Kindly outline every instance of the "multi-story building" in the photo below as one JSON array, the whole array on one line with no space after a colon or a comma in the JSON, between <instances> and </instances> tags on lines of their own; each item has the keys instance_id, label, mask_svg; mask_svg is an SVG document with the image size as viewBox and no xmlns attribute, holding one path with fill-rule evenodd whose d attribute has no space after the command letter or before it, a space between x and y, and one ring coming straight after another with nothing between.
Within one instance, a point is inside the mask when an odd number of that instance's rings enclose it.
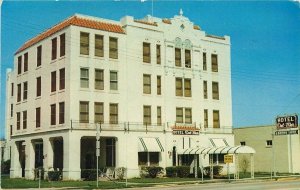
<instances>
[{"instance_id":1,"label":"multi-story building","mask_svg":"<svg viewBox=\"0 0 300 190\"><path fill-rule=\"evenodd\" d=\"M255 172L270 172L272 171L276 173L300 173L300 165L298 161L300 154L300 140L298 130L298 128L293 128L285 130L278 130L274 124L269 126L254 126L239 128L234 128L235 142L236 145L245 145L253 147L256 151L256 154L254 158L255 164ZM245 158L247 159L247 155Z\"/></svg>"},{"instance_id":2,"label":"multi-story building","mask_svg":"<svg viewBox=\"0 0 300 190\"><path fill-rule=\"evenodd\" d=\"M26 42L15 54L14 70L7 73L7 137L11 151L11 177L20 177L33 178L33 168L42 167L47 171L52 168L62 169L64 179L79 179L81 169L95 168L96 159L95 150L96 123L100 124L100 167L126 167L129 177L138 176L140 165L159 165L163 167L196 163L199 161L200 147L208 148L204 153L213 154L209 147L226 147L235 145L232 130L230 47L230 40L228 36L220 37L207 34L181 13L170 19L163 19L150 16L137 20L130 16L123 17L120 22L76 14ZM223 156L209 155L210 158L219 163L223 163ZM203 165L208 164L208 157L203 156ZM199 151L189 155L192 149Z\"/></svg>"}]
</instances>

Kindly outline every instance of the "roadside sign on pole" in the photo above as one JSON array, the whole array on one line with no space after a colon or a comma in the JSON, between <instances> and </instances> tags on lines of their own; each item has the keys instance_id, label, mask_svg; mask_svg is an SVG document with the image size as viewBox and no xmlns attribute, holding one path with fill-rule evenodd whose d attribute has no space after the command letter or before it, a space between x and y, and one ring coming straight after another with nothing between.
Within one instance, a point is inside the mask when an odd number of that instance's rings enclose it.
<instances>
[{"instance_id":1,"label":"roadside sign on pole","mask_svg":"<svg viewBox=\"0 0 300 190\"><path fill-rule=\"evenodd\" d=\"M233 155L227 155L229 154L225 155L224 156L224 161L226 164L231 163L233 163Z\"/></svg>"}]
</instances>

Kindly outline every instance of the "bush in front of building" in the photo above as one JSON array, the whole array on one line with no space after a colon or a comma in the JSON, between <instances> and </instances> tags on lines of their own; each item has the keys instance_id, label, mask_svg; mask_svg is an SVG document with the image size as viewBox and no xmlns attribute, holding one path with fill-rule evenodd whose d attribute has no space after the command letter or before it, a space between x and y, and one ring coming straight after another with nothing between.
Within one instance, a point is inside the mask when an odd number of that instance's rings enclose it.
<instances>
[{"instance_id":1,"label":"bush in front of building","mask_svg":"<svg viewBox=\"0 0 300 190\"><path fill-rule=\"evenodd\" d=\"M93 181L97 179L97 170L95 169L82 169L81 172L81 178L86 181ZM99 173L100 175L100 170Z\"/></svg>"},{"instance_id":2,"label":"bush in front of building","mask_svg":"<svg viewBox=\"0 0 300 190\"><path fill-rule=\"evenodd\" d=\"M48 180L51 181L58 181L62 179L62 172L60 171L48 171Z\"/></svg>"},{"instance_id":3,"label":"bush in front of building","mask_svg":"<svg viewBox=\"0 0 300 190\"><path fill-rule=\"evenodd\" d=\"M150 166L146 167L142 167L140 171L140 176L143 177L147 177L156 178L158 174L159 174L163 172L163 168L158 166Z\"/></svg>"},{"instance_id":4,"label":"bush in front of building","mask_svg":"<svg viewBox=\"0 0 300 190\"><path fill-rule=\"evenodd\" d=\"M222 172L223 166L216 165L214 166L213 167L213 176L220 176L221 172ZM211 175L211 173L210 166L206 166L205 168L204 166L204 176L206 177L210 177Z\"/></svg>"},{"instance_id":5,"label":"bush in front of building","mask_svg":"<svg viewBox=\"0 0 300 190\"><path fill-rule=\"evenodd\" d=\"M124 167L119 167L115 169L115 172L117 179L122 180L123 180L126 172L126 168Z\"/></svg>"},{"instance_id":6,"label":"bush in front of building","mask_svg":"<svg viewBox=\"0 0 300 190\"><path fill-rule=\"evenodd\" d=\"M169 177L177 177L177 173L178 169L177 171L177 166L173 166L169 167L166 167L165 171L166 169L166 176Z\"/></svg>"},{"instance_id":7,"label":"bush in front of building","mask_svg":"<svg viewBox=\"0 0 300 190\"><path fill-rule=\"evenodd\" d=\"M2 161L1 166L1 170L2 174L10 174L10 169L11 161L9 160L5 160L7 161Z\"/></svg>"},{"instance_id":8,"label":"bush in front of building","mask_svg":"<svg viewBox=\"0 0 300 190\"><path fill-rule=\"evenodd\" d=\"M189 176L190 174L190 166L177 166L177 176L181 178L184 178Z\"/></svg>"}]
</instances>

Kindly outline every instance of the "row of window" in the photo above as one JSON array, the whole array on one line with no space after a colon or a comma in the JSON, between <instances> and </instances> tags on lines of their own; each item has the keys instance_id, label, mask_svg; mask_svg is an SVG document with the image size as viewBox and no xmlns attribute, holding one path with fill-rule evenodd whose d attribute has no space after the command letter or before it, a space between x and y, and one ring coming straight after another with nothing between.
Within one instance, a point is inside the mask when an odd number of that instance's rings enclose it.
<instances>
[{"instance_id":1,"label":"row of window","mask_svg":"<svg viewBox=\"0 0 300 190\"><path fill-rule=\"evenodd\" d=\"M83 55L89 55L90 53L90 34L85 32L80 32L80 54ZM94 51L94 56L99 57L104 57L104 37L103 35L95 34L94 38L95 42ZM109 58L116 59L118 59L118 39L114 37L109 37Z\"/></svg>"},{"instance_id":2,"label":"row of window","mask_svg":"<svg viewBox=\"0 0 300 190\"><path fill-rule=\"evenodd\" d=\"M65 69L63 68L59 70L59 90L65 89ZM56 90L56 71L52 71L54 72L51 72L51 92L55 92ZM36 80L36 97L42 96L41 95L41 77L37 77ZM26 81L27 82L23 82L23 101L27 100L28 96L28 82ZM20 102L22 98L22 83L21 83L17 85L17 102ZM12 83L11 86L11 94L13 97L14 91L14 83Z\"/></svg>"},{"instance_id":3,"label":"row of window","mask_svg":"<svg viewBox=\"0 0 300 190\"><path fill-rule=\"evenodd\" d=\"M23 56L21 55L18 57L17 72L19 74L23 73L22 72L22 63L23 65L23 72L27 72L28 70L28 57L29 55L27 51ZM57 59L57 37L56 37L51 40L51 60L53 60ZM65 33L64 33L59 36L60 44L60 49L59 53L60 57L65 56ZM36 64L37 67L41 66L42 62L42 45L41 45L37 47L37 51ZM21 62L24 61L23 63ZM23 60L22 58L23 57Z\"/></svg>"},{"instance_id":4,"label":"row of window","mask_svg":"<svg viewBox=\"0 0 300 190\"><path fill-rule=\"evenodd\" d=\"M151 63L151 44L146 42L143 42L143 62L146 63ZM182 67L182 49L180 48L175 48L175 66L178 67ZM184 52L184 67L187 68L191 68L191 50L189 49L185 49ZM211 54L211 70L214 72L218 72L218 55L216 54ZM158 43L156 46L156 62L157 64L161 64L161 47ZM203 52L203 70L206 71L207 69L207 57L206 52Z\"/></svg>"},{"instance_id":5,"label":"row of window","mask_svg":"<svg viewBox=\"0 0 300 190\"><path fill-rule=\"evenodd\" d=\"M89 123L89 102L87 101L80 101L79 106L79 122L82 123ZM104 121L104 103L102 102L94 102L94 122L97 123L103 123ZM114 103L110 103L109 106L109 123L112 124L117 124L118 122L118 104Z\"/></svg>"},{"instance_id":6,"label":"row of window","mask_svg":"<svg viewBox=\"0 0 300 190\"><path fill-rule=\"evenodd\" d=\"M151 94L151 75L147 74L143 74L143 93L146 94ZM157 84L156 91L157 95L161 95L162 88L161 90L162 85L161 80L161 76L158 75L156 78L157 80L156 79Z\"/></svg>"},{"instance_id":7,"label":"row of window","mask_svg":"<svg viewBox=\"0 0 300 190\"><path fill-rule=\"evenodd\" d=\"M104 90L104 70L102 69L95 69L95 84L94 88L97 90ZM83 88L89 88L89 69L87 68L81 68L80 71L80 87ZM116 71L110 71L110 90L118 90L118 72Z\"/></svg>"},{"instance_id":8,"label":"row of window","mask_svg":"<svg viewBox=\"0 0 300 190\"><path fill-rule=\"evenodd\" d=\"M267 147L265 148L269 148L272 147L273 143L272 140L266 140L265 146ZM245 141L241 141L240 144L242 146L246 146L246 142Z\"/></svg>"},{"instance_id":9,"label":"row of window","mask_svg":"<svg viewBox=\"0 0 300 190\"><path fill-rule=\"evenodd\" d=\"M23 114L23 119L22 121L23 125L23 129L26 129L27 127L27 111L23 111L23 112L17 112L17 130L20 130L21 128L21 113ZM58 114L59 122L57 123L61 124L64 124L65 122L65 104L64 102L60 102L58 105L59 111L59 116ZM50 125L56 125L56 117L57 119L56 112L56 104L52 104L50 107ZM41 107L37 107L39 108L36 108L36 114L35 118L36 128L39 128L41 125Z\"/></svg>"}]
</instances>

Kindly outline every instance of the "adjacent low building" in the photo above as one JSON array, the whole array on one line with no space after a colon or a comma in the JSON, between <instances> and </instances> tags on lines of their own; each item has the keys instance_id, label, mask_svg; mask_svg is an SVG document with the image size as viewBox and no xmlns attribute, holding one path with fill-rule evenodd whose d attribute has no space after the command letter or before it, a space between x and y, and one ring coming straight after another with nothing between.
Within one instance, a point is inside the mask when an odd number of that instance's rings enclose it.
<instances>
[{"instance_id":1,"label":"adjacent low building","mask_svg":"<svg viewBox=\"0 0 300 190\"><path fill-rule=\"evenodd\" d=\"M272 171L284 173L300 173L300 165L299 161L300 153L300 138L298 128L294 129L292 128L287 130L277 129L277 126L260 126L237 128L234 129L235 141L235 145L250 146L254 148L256 152L254 159L256 172L270 172Z\"/></svg>"},{"instance_id":2,"label":"adjacent low building","mask_svg":"<svg viewBox=\"0 0 300 190\"><path fill-rule=\"evenodd\" d=\"M33 169L43 167L46 172L53 169L63 170L63 179L79 179L81 170L96 168L95 144L96 124L100 124L100 167L127 167L128 177L135 177L139 175L140 166L158 165L164 167L176 165L199 166L200 162L205 166L211 161L218 164L224 164L224 147L233 147L231 93L230 38L227 36L223 37L208 35L181 13L168 20L149 16L139 20L127 15L120 20L116 21L75 14L28 41L14 55L14 69L7 74L6 135L11 154L11 177L20 177L33 178Z\"/></svg>"}]
</instances>

